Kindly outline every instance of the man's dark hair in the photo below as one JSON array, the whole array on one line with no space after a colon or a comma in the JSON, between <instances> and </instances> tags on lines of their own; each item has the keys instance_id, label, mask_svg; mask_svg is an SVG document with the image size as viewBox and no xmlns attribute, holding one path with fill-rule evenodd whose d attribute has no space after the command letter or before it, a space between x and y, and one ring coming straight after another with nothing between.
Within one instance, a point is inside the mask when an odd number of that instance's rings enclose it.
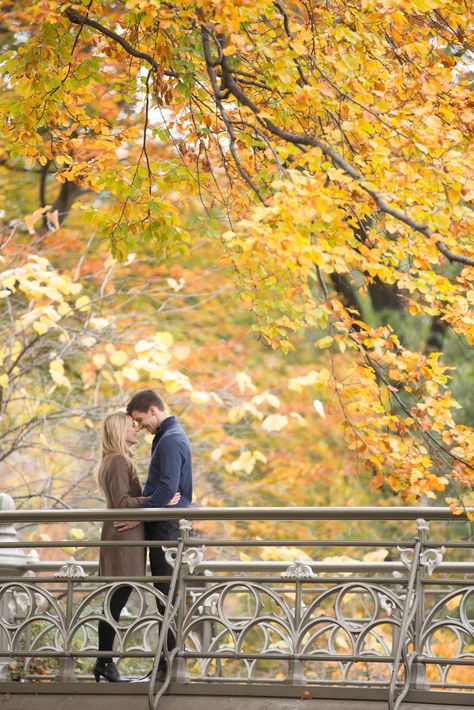
<instances>
[{"instance_id":1,"label":"man's dark hair","mask_svg":"<svg viewBox=\"0 0 474 710\"><path fill-rule=\"evenodd\" d=\"M161 411L165 411L165 404L159 395L154 391L150 389L142 390L136 393L129 401L126 408L127 414L131 415L133 411L142 412L147 412L150 406L155 406Z\"/></svg>"}]
</instances>

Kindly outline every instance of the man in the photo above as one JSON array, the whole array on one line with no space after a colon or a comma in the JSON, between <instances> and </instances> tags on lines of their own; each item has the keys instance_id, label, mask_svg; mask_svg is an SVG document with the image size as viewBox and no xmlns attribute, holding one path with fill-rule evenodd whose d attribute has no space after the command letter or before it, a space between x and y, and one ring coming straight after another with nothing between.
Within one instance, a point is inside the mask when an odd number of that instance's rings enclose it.
<instances>
[{"instance_id":1,"label":"man","mask_svg":"<svg viewBox=\"0 0 474 710\"><path fill-rule=\"evenodd\" d=\"M178 492L181 496L179 500L173 507L188 507L192 501L192 459L190 443L184 431L175 417L168 412L161 397L154 390L141 390L133 396L127 406L127 412L137 424L139 429L143 429L154 435L151 450L151 458L143 494L150 497L143 508L155 508L168 507L169 502ZM179 521L154 521L145 523L146 540L176 540L179 536ZM171 576L172 567L166 562L165 555L161 547L150 547L149 552L151 575L156 576ZM169 590L169 582L157 582L154 586L166 596ZM172 635L168 633L168 647L171 651L176 644ZM159 676L163 676L167 668L162 658L159 667ZM117 529L124 530L129 523L115 524ZM164 605L157 601L157 606L160 613L164 613Z\"/></svg>"}]
</instances>

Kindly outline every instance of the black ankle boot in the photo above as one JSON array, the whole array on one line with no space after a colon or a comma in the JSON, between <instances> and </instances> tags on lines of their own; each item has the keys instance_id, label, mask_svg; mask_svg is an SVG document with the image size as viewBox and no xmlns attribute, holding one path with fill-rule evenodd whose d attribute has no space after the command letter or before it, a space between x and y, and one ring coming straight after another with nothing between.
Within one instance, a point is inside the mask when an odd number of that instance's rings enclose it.
<instances>
[{"instance_id":1,"label":"black ankle boot","mask_svg":"<svg viewBox=\"0 0 474 710\"><path fill-rule=\"evenodd\" d=\"M93 674L97 683L100 681L100 677L102 676L110 682L127 682L128 679L121 677L115 664L113 661L106 661L103 659L97 659L92 669Z\"/></svg>"}]
</instances>

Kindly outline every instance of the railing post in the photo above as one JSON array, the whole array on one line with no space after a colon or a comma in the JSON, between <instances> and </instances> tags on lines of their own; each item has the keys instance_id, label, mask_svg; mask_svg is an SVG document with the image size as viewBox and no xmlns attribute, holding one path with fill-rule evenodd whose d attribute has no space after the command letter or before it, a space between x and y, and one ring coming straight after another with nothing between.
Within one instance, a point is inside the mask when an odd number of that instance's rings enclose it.
<instances>
[{"instance_id":1,"label":"railing post","mask_svg":"<svg viewBox=\"0 0 474 710\"><path fill-rule=\"evenodd\" d=\"M293 685L303 685L305 681L303 663L299 660L294 658L294 659L289 660L288 669L288 682ZM295 577L295 609L294 628L299 630L302 614L302 583L299 577ZM296 637L292 642L296 643Z\"/></svg>"},{"instance_id":2,"label":"railing post","mask_svg":"<svg viewBox=\"0 0 474 710\"><path fill-rule=\"evenodd\" d=\"M84 571L80 564L72 559L70 562L65 563L55 575L55 578L66 580L66 602L65 617L64 640L64 650L65 654L71 651L71 621L73 616L74 592L74 580L79 580L84 579L88 576ZM74 663L72 655L66 655L60 659L58 672L56 679L62 681L77 681L77 677L74 668Z\"/></svg>"},{"instance_id":3,"label":"railing post","mask_svg":"<svg viewBox=\"0 0 474 710\"><path fill-rule=\"evenodd\" d=\"M0 582L2 576L8 576L22 573L27 566L27 561L25 553L22 549L10 548L4 548L1 544L6 542L11 543L19 542L18 534L13 524L4 524L0 526ZM0 601L0 618L8 623L13 621L15 605L12 589L3 594ZM0 681L6 681L11 680L11 658L0 656ZM11 511L15 510L15 504L12 498L6 494L0 494L0 510L5 511ZM7 633L0 623L0 655L2 649L8 650L9 640Z\"/></svg>"},{"instance_id":4,"label":"railing post","mask_svg":"<svg viewBox=\"0 0 474 710\"><path fill-rule=\"evenodd\" d=\"M411 561L407 555L412 551L399 548L403 562L409 569L409 576L404 603L400 620L398 634L394 634L393 653L394 657L388 696L388 710L398 710L409 688L411 664L415 657L415 653L407 654L407 642L408 634L416 613L417 602L416 598L417 580L419 576L421 541L418 535L415 540ZM405 683L401 692L397 694L398 678L398 672L403 661L405 665Z\"/></svg>"},{"instance_id":5,"label":"railing post","mask_svg":"<svg viewBox=\"0 0 474 710\"><path fill-rule=\"evenodd\" d=\"M415 661L411 669L409 687L410 689L425 690L430 689L426 679L426 672L425 665L416 660L422 654L421 641L421 632L425 615L425 598L423 581L424 575L424 567L421 563L418 568L418 573L416 578L415 595L416 611L414 621L414 637L413 637L415 657ZM422 556L426 545L429 528L429 522L423 519L417 519L416 523L419 538L421 543L420 556Z\"/></svg>"},{"instance_id":6,"label":"railing post","mask_svg":"<svg viewBox=\"0 0 474 710\"><path fill-rule=\"evenodd\" d=\"M303 611L303 584L301 580L308 579L314 579L317 575L314 574L310 565L304 560L299 559L295 562L291 563L287 569L282 575L283 578L294 580L295 584L295 605L294 628L299 630ZM306 683L303 664L300 660L294 658L289 661L288 672L288 682L291 684L301 685ZM294 638L292 643L296 643L296 638ZM297 650L295 646L294 651L296 652Z\"/></svg>"},{"instance_id":7,"label":"railing post","mask_svg":"<svg viewBox=\"0 0 474 710\"><path fill-rule=\"evenodd\" d=\"M177 682L184 682L186 678L186 661L180 654L183 650L183 637L182 630L186 613L186 584L183 578L183 575L179 575L177 584L178 586L177 592L179 601L179 605L177 613L176 624L177 633L176 636L176 647L178 652L177 661L173 666L171 680ZM190 541L190 533L192 529L192 522L182 519L180 522L180 530L184 545L184 552L189 545Z\"/></svg>"},{"instance_id":8,"label":"railing post","mask_svg":"<svg viewBox=\"0 0 474 710\"><path fill-rule=\"evenodd\" d=\"M163 615L149 688L148 701L150 710L157 710L161 696L165 693L171 680L173 662L180 649L181 639L179 625L177 629L176 646L170 653L166 654L167 662L167 673L159 691L154 696L159 661L166 642L170 626L180 607L180 593L184 588L183 579L183 552L186 542L189 538L187 534L192 524L188 521L181 519L179 523L181 533L175 553L173 549L162 548L165 552L166 561L172 566L172 572L169 589ZM178 609L175 604L177 593ZM173 560L172 554L176 554Z\"/></svg>"}]
</instances>

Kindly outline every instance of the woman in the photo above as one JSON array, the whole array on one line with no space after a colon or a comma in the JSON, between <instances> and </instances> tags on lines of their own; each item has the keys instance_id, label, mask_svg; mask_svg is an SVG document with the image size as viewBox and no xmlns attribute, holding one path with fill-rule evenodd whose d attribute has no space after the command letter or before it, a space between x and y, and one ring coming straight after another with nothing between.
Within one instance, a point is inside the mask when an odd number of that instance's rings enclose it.
<instances>
[{"instance_id":1,"label":"woman","mask_svg":"<svg viewBox=\"0 0 474 710\"><path fill-rule=\"evenodd\" d=\"M106 416L102 424L101 441L101 458L97 473L98 485L105 494L107 508L140 508L148 500L143 495L130 449L137 441L138 430L132 418L124 412L117 411ZM146 569L146 547L134 546L109 546L100 548L99 569L99 576L144 576ZM104 521L102 528L101 540L144 540L144 522L137 521L132 528L124 532L117 532L113 526L113 521ZM121 678L112 657L100 657L93 666L93 673L98 683L101 676L112 682L122 682L126 679ZM128 600L133 589L130 585L124 585L117 588L113 593L110 600L110 612L114 620L118 623L122 611ZM102 620L98 624L99 651L112 651L115 634L114 628L108 623ZM169 503L173 506L179 499L181 494L177 493Z\"/></svg>"}]
</instances>

